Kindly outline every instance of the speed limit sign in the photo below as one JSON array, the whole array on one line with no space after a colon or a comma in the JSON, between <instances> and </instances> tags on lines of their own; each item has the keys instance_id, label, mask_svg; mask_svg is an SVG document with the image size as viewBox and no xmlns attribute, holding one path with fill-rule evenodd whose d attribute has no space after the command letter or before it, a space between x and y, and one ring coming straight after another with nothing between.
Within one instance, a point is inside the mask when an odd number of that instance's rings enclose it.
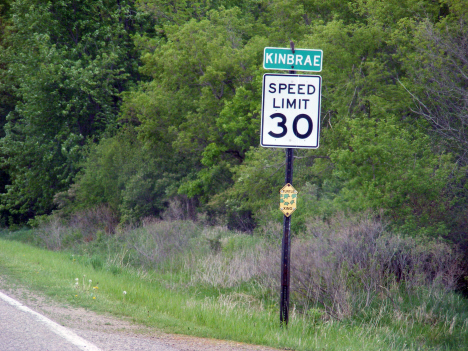
<instances>
[{"instance_id":1,"label":"speed limit sign","mask_svg":"<svg viewBox=\"0 0 468 351\"><path fill-rule=\"evenodd\" d=\"M265 74L263 78L262 113L261 138L261 146L265 147L288 148L319 148L321 88L321 77L314 75L276 74Z\"/></svg>"}]
</instances>

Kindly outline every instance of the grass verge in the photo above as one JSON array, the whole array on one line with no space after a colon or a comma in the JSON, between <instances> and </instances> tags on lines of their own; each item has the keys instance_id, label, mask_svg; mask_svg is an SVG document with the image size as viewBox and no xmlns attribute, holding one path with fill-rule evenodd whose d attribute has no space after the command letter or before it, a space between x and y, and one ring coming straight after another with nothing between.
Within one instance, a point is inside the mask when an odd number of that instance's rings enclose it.
<instances>
[{"instance_id":1,"label":"grass verge","mask_svg":"<svg viewBox=\"0 0 468 351\"><path fill-rule=\"evenodd\" d=\"M387 299L375 307L352 319L341 321L319 319L314 313L299 315L292 310L289 327L280 329L277 307L266 304L251 303L248 297L240 293L214 294L192 290L188 292L168 288L164 277L130 268L121 269L118 273L95 268L91 265L75 260L71 254L63 252L52 252L14 241L0 240L0 273L15 281L74 306L81 306L99 312L109 312L117 316L130 316L135 322L154 327L167 332L238 341L287 349L302 350L461 350L468 345L468 302L455 294L444 295L443 302L437 295L421 291L420 301L408 301L405 308L394 309L391 301Z\"/></svg>"}]
</instances>

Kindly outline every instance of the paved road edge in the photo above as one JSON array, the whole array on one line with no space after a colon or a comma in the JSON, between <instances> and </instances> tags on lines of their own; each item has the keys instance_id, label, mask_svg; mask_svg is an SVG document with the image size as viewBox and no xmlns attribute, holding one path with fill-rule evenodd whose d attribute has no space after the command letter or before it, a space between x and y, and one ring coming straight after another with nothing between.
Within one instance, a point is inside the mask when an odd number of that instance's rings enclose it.
<instances>
[{"instance_id":1,"label":"paved road edge","mask_svg":"<svg viewBox=\"0 0 468 351\"><path fill-rule=\"evenodd\" d=\"M97 346L90 342L82 338L69 329L64 327L59 324L40 314L36 312L14 299L1 292L0 293L0 299L6 302L12 306L18 309L35 317L39 321L48 327L52 331L66 340L76 346L83 351L102 351Z\"/></svg>"}]
</instances>

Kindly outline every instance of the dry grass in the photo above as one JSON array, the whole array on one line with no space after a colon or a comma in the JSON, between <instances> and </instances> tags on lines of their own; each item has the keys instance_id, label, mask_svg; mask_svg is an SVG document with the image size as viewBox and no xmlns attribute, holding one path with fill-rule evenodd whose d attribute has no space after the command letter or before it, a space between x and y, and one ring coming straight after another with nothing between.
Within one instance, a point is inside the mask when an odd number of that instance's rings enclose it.
<instances>
[{"instance_id":1,"label":"dry grass","mask_svg":"<svg viewBox=\"0 0 468 351\"><path fill-rule=\"evenodd\" d=\"M270 245L258 245L257 246L249 248L228 256L221 252L214 252L199 260L196 267L193 271L192 280L193 284L206 284L223 288L230 288L245 282L255 280L264 286L271 286L280 279L276 271L279 264L277 253Z\"/></svg>"},{"instance_id":2,"label":"dry grass","mask_svg":"<svg viewBox=\"0 0 468 351\"><path fill-rule=\"evenodd\" d=\"M418 242L411 238L405 238L389 233L382 222L370 216L351 218L340 216L328 223L319 220L308 223L307 235L292 240L291 274L291 289L293 302L299 305L302 311L318 308L323 309L328 317L343 319L372 305L375 299L388 299L397 308L400 290L404 289L406 294L417 294L419 288L423 287L442 292L454 289L461 272L458 254L446 244L439 242ZM219 288L231 288L246 282L255 282L261 287L275 295L279 288L280 262L280 246L269 241L264 240L250 247L244 248L233 253L226 251L226 244L220 239L221 249L212 251L208 256L199 258L195 263L192 258L185 266L192 265L192 283L209 285Z\"/></svg>"},{"instance_id":3,"label":"dry grass","mask_svg":"<svg viewBox=\"0 0 468 351\"><path fill-rule=\"evenodd\" d=\"M303 313L317 309L324 311L326 316L341 320L369 307L377 300L387 299L398 310L400 294L403 290L406 296L416 295L421 287L443 294L455 288L461 274L460 255L445 243L433 241L419 241L390 233L382 222L371 216L366 215L351 218L341 215L327 222L316 220L308 222L306 234L299 237L293 237L291 255L291 300ZM163 221L149 218L144 220L137 226L122 227L116 230L111 213L105 208L100 208L72 217L67 223L55 216L39 229L38 233L45 246L55 250L67 247L74 241L92 241L98 239L99 233L116 231L116 245L107 259L112 265L122 265L126 257L132 256L132 264L146 269L168 267L186 272L190 278L190 284L232 289L246 283L252 283L273 298L279 289L281 247L278 243L277 237L267 234L278 229L276 223L265 227L265 236L259 237L232 232L223 227L210 227L183 220Z\"/></svg>"},{"instance_id":4,"label":"dry grass","mask_svg":"<svg viewBox=\"0 0 468 351\"><path fill-rule=\"evenodd\" d=\"M189 252L194 244L193 239L199 236L202 229L199 225L191 221L162 221L152 218L147 218L138 226L128 227L122 230L119 234L128 245L132 249L136 252L140 264L146 267L156 267L170 259L174 259L183 253Z\"/></svg>"},{"instance_id":5,"label":"dry grass","mask_svg":"<svg viewBox=\"0 0 468 351\"><path fill-rule=\"evenodd\" d=\"M59 250L73 245L74 243L83 241L88 242L95 240L98 235L109 235L114 233L118 223L118 219L114 212L107 206L99 206L95 208L84 210L73 214L67 219L63 218L58 215L49 216L39 227L37 233L40 240L44 246L51 250Z\"/></svg>"},{"instance_id":6,"label":"dry grass","mask_svg":"<svg viewBox=\"0 0 468 351\"><path fill-rule=\"evenodd\" d=\"M353 313L369 306L376 297L384 295L389 296L390 288L396 286L405 289L408 294L416 293L418 287L427 287L432 289L453 290L461 271L459 263L460 256L447 245L439 242L418 242L411 238L404 238L387 232L383 223L371 217L347 218L342 216L334 219L331 223L325 224L320 221L309 223L308 237L293 241L292 254L292 288L301 304L324 307L329 315L339 319L349 316Z\"/></svg>"},{"instance_id":7,"label":"dry grass","mask_svg":"<svg viewBox=\"0 0 468 351\"><path fill-rule=\"evenodd\" d=\"M115 230L115 234L101 237L95 235L96 239L73 247L74 256L68 256L67 264L71 270L86 269L102 286L113 287L117 301L122 300L122 290L128 291L127 301L133 303L140 299L144 318L148 317L147 309L152 303L151 311L163 311L158 323L164 323L169 315L192 324L197 323L204 328L209 325L218 331L221 321L230 336L234 332L251 341L255 331L256 342L273 342L278 346L308 351L313 344L316 349L369 349L421 349L419 341L424 339L428 350L443 345L450 349L458 349L467 342L466 302L461 296L450 291L454 289L460 273L458 253L442 242L419 241L391 233L382 222L372 216L352 217L338 216L328 221L314 220L307 223L307 232L298 236L293 233L291 269L291 295L288 333L278 334L277 302L279 297L281 245L276 234L281 227L276 223L265 226L263 234L248 235L231 231L224 227L212 227L181 220L165 221L146 219L137 226L120 227ZM52 248L68 247L66 242L73 235L71 228L80 229L55 219L39 230Z\"/></svg>"}]
</instances>

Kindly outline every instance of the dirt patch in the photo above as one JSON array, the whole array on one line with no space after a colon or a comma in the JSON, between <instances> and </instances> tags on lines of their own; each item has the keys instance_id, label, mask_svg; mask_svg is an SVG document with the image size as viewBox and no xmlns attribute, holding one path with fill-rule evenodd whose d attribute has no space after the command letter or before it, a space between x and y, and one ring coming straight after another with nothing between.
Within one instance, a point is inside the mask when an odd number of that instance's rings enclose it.
<instances>
[{"instance_id":1,"label":"dirt patch","mask_svg":"<svg viewBox=\"0 0 468 351\"><path fill-rule=\"evenodd\" d=\"M187 351L233 351L237 350L250 351L273 351L277 350L272 348L235 342L164 333L156 329L134 323L127 318L119 318L106 314L99 314L83 308L78 308L58 303L49 297L30 291L23 287L8 285L0 276L0 291L17 300L32 309L44 315L58 323L73 330L79 335L94 343L103 350L115 351L134 350L162 350Z\"/></svg>"}]
</instances>

